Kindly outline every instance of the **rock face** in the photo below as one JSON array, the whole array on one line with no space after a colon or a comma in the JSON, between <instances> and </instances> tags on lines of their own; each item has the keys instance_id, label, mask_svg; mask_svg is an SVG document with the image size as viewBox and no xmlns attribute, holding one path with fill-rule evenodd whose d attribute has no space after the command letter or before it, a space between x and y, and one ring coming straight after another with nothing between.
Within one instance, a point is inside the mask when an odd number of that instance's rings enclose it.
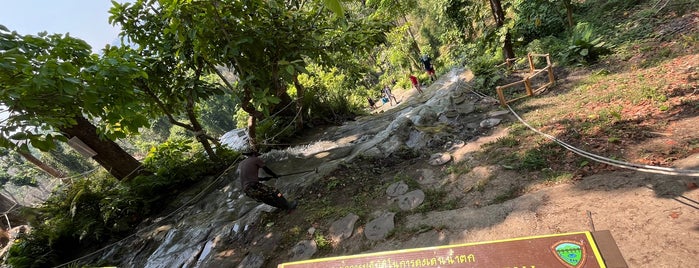
<instances>
[{"instance_id":1,"label":"rock face","mask_svg":"<svg viewBox=\"0 0 699 268\"><path fill-rule=\"evenodd\" d=\"M329 229L331 239L334 243L338 243L342 241L342 240L351 236L354 230L354 226L356 222L360 217L352 213L334 222L333 222Z\"/></svg>"},{"instance_id":2,"label":"rock face","mask_svg":"<svg viewBox=\"0 0 699 268\"><path fill-rule=\"evenodd\" d=\"M385 238L390 231L394 229L394 219L395 213L386 212L379 217L367 223L364 233L367 239L374 241L381 240Z\"/></svg>"},{"instance_id":3,"label":"rock face","mask_svg":"<svg viewBox=\"0 0 699 268\"><path fill-rule=\"evenodd\" d=\"M417 208L418 206L422 204L425 198L425 193L421 190L415 190L400 196L396 198L399 206L401 210L407 211L410 210Z\"/></svg>"},{"instance_id":4,"label":"rock face","mask_svg":"<svg viewBox=\"0 0 699 268\"><path fill-rule=\"evenodd\" d=\"M399 196L405 194L408 190L409 188L407 184L406 185L404 181L400 181L392 184L387 188L386 192L390 197L394 197Z\"/></svg>"},{"instance_id":5,"label":"rock face","mask_svg":"<svg viewBox=\"0 0 699 268\"><path fill-rule=\"evenodd\" d=\"M292 256L291 261L297 261L309 259L311 256L317 252L317 246L315 241L311 240L306 240L298 242L291 250Z\"/></svg>"},{"instance_id":6,"label":"rock face","mask_svg":"<svg viewBox=\"0 0 699 268\"><path fill-rule=\"evenodd\" d=\"M271 151L261 157L267 162L276 164L272 168L279 173L297 171L302 167L318 171L267 182L284 193L295 192L316 182L334 170L343 162L351 162L353 158L360 156L384 157L404 147L417 151L425 149L442 152L429 163L442 166L453 159L446 150L464 146L464 142L455 140L454 133L459 131L459 137L468 143L468 138L477 136L481 130L481 124L487 117L473 113L477 105L497 105L497 101L486 100L464 89L460 71L453 71L434 83L420 99L409 99L381 114L372 116L372 120L351 121L324 134L323 140L307 145ZM278 247L280 237L271 236L267 239L252 241L251 230L259 230L265 226L257 226L261 214L275 210L275 208L251 200L241 192L235 166L228 172L182 194L178 200L183 200L177 212L144 223L136 234L83 260L87 264L100 262L123 267L268 267L264 260L275 254L280 254ZM385 189L389 199L393 199L402 210L411 210L423 203L426 194L419 190L408 192L408 185L403 182L399 182ZM395 213L385 212L363 225L363 239L374 241L384 240L393 229ZM339 243L353 235L359 216L350 214L328 226L318 226L317 230L328 230L333 243ZM313 240L302 240L287 252L291 260L301 260L310 258L317 252L317 246ZM253 243L262 250L258 252L231 252L230 245L235 243L246 245ZM233 148L240 144L241 130L227 133L225 139ZM438 175L426 168L417 182L426 184L433 183Z\"/></svg>"}]
</instances>

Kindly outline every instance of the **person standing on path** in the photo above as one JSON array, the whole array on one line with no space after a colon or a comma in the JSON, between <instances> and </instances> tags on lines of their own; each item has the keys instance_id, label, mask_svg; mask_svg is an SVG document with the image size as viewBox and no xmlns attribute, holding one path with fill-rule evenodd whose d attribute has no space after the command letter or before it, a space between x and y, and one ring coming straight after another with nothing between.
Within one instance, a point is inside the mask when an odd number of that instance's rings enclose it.
<instances>
[{"instance_id":1,"label":"person standing on path","mask_svg":"<svg viewBox=\"0 0 699 268\"><path fill-rule=\"evenodd\" d=\"M298 202L296 201L288 202L281 193L276 189L259 182L264 181L274 178L280 177L268 167L265 164L258 156L260 155L258 152L252 149L246 149L242 154L248 157L239 163L240 178L243 191L247 196L260 202L285 210L292 210L296 208ZM259 169L263 169L268 174L272 176L270 177L259 178Z\"/></svg>"},{"instance_id":2,"label":"person standing on path","mask_svg":"<svg viewBox=\"0 0 699 268\"><path fill-rule=\"evenodd\" d=\"M393 105L391 101L391 97L396 103L396 105L400 103L392 93L390 87L391 86L386 85L385 86L382 91L385 97L388 98L390 104Z\"/></svg>"},{"instance_id":3,"label":"person standing on path","mask_svg":"<svg viewBox=\"0 0 699 268\"><path fill-rule=\"evenodd\" d=\"M423 92L419 83L418 78L411 74L410 76L409 74L409 79L410 79L413 86L420 94L423 94Z\"/></svg>"}]
</instances>

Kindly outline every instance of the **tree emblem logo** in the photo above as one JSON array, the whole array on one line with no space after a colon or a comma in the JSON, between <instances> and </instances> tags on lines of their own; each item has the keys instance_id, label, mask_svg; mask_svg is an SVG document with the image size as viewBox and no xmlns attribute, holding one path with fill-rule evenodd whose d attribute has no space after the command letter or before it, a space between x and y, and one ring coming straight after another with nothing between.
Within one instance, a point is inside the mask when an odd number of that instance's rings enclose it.
<instances>
[{"instance_id":1,"label":"tree emblem logo","mask_svg":"<svg viewBox=\"0 0 699 268\"><path fill-rule=\"evenodd\" d=\"M559 241L551 247L552 252L553 252L557 259L567 267L572 268L577 268L582 267L585 262L586 256L586 251L584 246L582 242L570 241Z\"/></svg>"}]
</instances>

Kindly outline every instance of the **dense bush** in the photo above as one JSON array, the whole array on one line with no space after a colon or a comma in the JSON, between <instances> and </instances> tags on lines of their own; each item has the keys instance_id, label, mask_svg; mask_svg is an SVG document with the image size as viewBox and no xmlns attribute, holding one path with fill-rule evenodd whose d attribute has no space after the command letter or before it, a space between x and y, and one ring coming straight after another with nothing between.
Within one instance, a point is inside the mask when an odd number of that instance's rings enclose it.
<instances>
[{"instance_id":1,"label":"dense bush","mask_svg":"<svg viewBox=\"0 0 699 268\"><path fill-rule=\"evenodd\" d=\"M175 193L190 186L205 177L217 175L237 158L240 154L219 148L218 154L225 161L214 162L207 159L202 152L191 151L190 140L176 139L152 148L143 163L146 169L155 171L153 175L137 177L127 182L121 182L102 172L83 178L74 179L72 184L66 185L52 196L39 208L25 213L33 228L32 232L24 238L15 243L9 252L7 263L15 267L40 267L55 266L74 259L130 234L137 224L147 217L161 213L167 204L176 197Z\"/></svg>"},{"instance_id":2,"label":"dense bush","mask_svg":"<svg viewBox=\"0 0 699 268\"><path fill-rule=\"evenodd\" d=\"M474 89L481 92L491 95L495 95L495 87L500 80L505 76L504 68L496 67L503 62L499 58L486 55L482 55L472 60L469 66L474 76Z\"/></svg>"},{"instance_id":3,"label":"dense bush","mask_svg":"<svg viewBox=\"0 0 699 268\"><path fill-rule=\"evenodd\" d=\"M558 36L566 31L566 10L557 2L546 0L518 0L516 4L517 14L512 31L513 36L517 43L526 44L537 39L548 36Z\"/></svg>"}]
</instances>

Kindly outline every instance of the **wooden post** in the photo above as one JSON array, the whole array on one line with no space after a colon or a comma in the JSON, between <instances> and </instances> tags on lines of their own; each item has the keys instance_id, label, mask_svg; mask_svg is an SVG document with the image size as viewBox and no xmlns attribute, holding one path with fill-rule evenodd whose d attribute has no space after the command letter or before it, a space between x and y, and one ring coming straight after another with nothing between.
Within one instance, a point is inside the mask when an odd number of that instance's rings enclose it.
<instances>
[{"instance_id":1,"label":"wooden post","mask_svg":"<svg viewBox=\"0 0 699 268\"><path fill-rule=\"evenodd\" d=\"M555 83L555 78L553 73L552 66L550 65L547 66L549 81L550 85L554 85Z\"/></svg>"},{"instance_id":2,"label":"wooden post","mask_svg":"<svg viewBox=\"0 0 699 268\"><path fill-rule=\"evenodd\" d=\"M532 55L533 54L529 53L527 55L529 63L530 71L530 73L533 73L535 69L535 67L532 59Z\"/></svg>"},{"instance_id":3,"label":"wooden post","mask_svg":"<svg viewBox=\"0 0 699 268\"><path fill-rule=\"evenodd\" d=\"M506 102L504 96L503 89L504 88L500 86L496 86L496 89L501 106L506 107Z\"/></svg>"},{"instance_id":4,"label":"wooden post","mask_svg":"<svg viewBox=\"0 0 699 268\"><path fill-rule=\"evenodd\" d=\"M524 81L525 85L525 88L528 96L533 96L533 92L531 88L531 85L529 77L525 77Z\"/></svg>"}]
</instances>

